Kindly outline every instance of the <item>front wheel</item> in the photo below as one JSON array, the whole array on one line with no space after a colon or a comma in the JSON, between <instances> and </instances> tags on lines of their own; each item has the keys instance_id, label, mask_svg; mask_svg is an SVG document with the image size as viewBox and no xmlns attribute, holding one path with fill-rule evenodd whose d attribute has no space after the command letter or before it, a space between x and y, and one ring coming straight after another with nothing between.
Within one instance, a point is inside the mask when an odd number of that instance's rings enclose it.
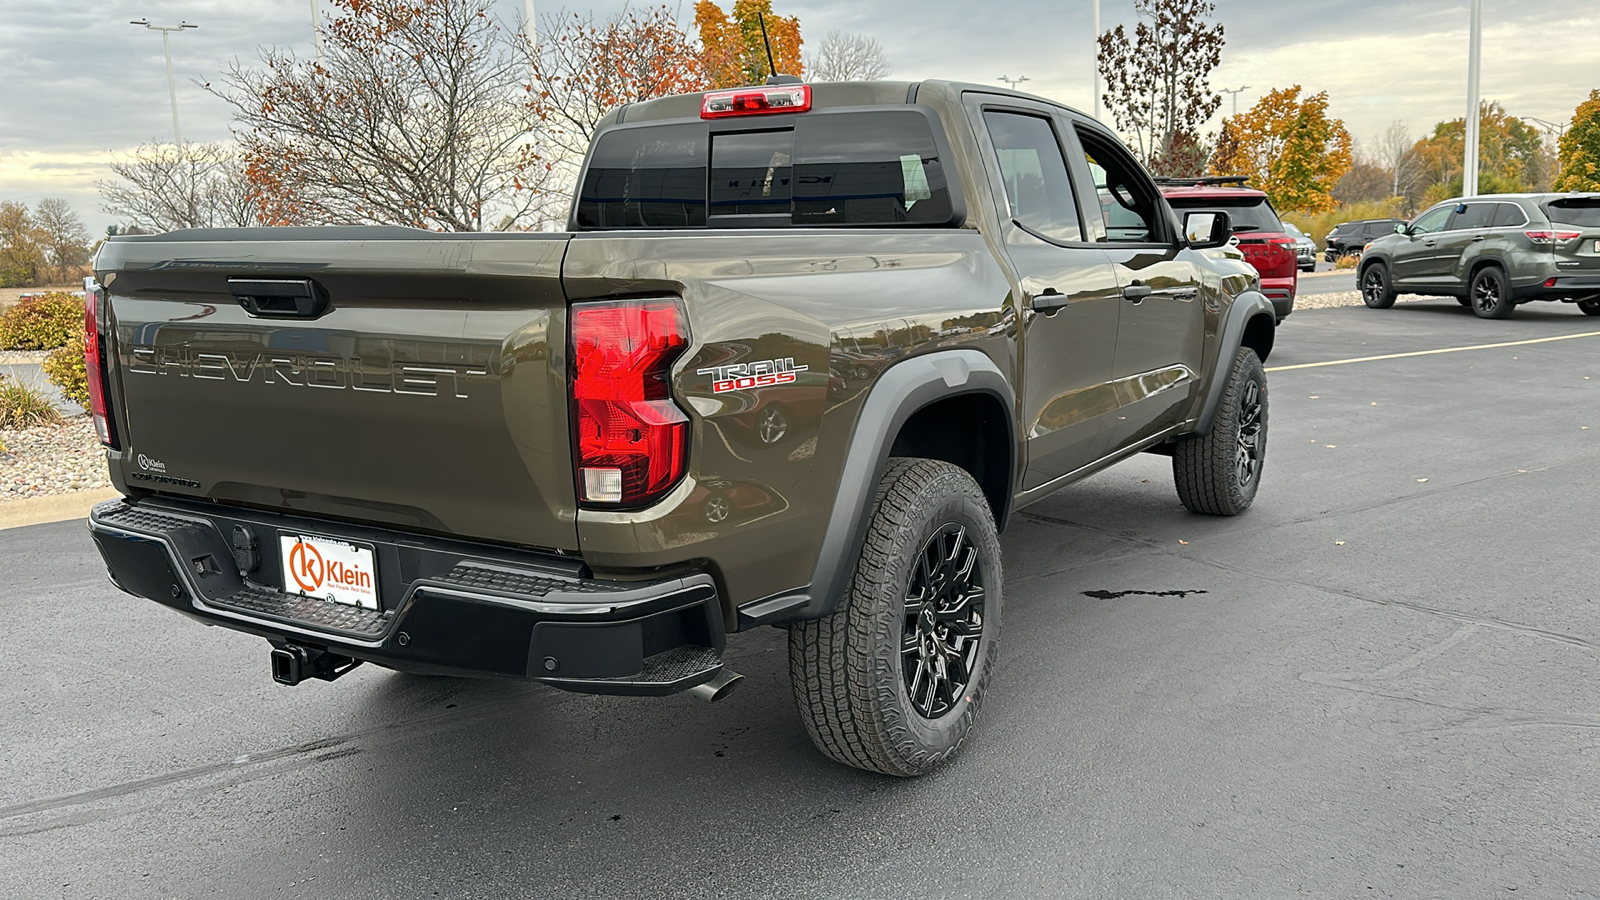
<instances>
[{"instance_id":1,"label":"front wheel","mask_svg":"<svg viewBox=\"0 0 1600 900\"><path fill-rule=\"evenodd\" d=\"M1361 272L1360 287L1363 301L1367 307L1375 309L1387 309L1393 306L1396 295L1390 283L1388 270L1384 264L1375 262Z\"/></svg>"},{"instance_id":2,"label":"front wheel","mask_svg":"<svg viewBox=\"0 0 1600 900\"><path fill-rule=\"evenodd\" d=\"M1255 351L1244 346L1238 350L1209 434L1175 443L1172 463L1179 499L1191 512L1234 517L1250 507L1259 486L1265 459L1268 415L1268 395L1265 373Z\"/></svg>"},{"instance_id":3,"label":"front wheel","mask_svg":"<svg viewBox=\"0 0 1600 900\"><path fill-rule=\"evenodd\" d=\"M825 755L846 765L890 775L909 776L924 774L954 756L971 729L994 665L1002 611L1000 547L993 516L984 494L966 471L947 462L895 457L879 484L867 535L847 591L834 614L790 627L789 656L792 693L811 739Z\"/></svg>"},{"instance_id":4,"label":"front wheel","mask_svg":"<svg viewBox=\"0 0 1600 900\"><path fill-rule=\"evenodd\" d=\"M1588 299L1577 302L1577 305L1580 311L1589 316L1600 316L1600 299Z\"/></svg>"},{"instance_id":5,"label":"front wheel","mask_svg":"<svg viewBox=\"0 0 1600 900\"><path fill-rule=\"evenodd\" d=\"M1471 308L1478 317L1488 319L1504 319L1510 316L1514 308L1504 272L1496 266L1489 266L1480 270L1472 279L1468 294Z\"/></svg>"}]
</instances>

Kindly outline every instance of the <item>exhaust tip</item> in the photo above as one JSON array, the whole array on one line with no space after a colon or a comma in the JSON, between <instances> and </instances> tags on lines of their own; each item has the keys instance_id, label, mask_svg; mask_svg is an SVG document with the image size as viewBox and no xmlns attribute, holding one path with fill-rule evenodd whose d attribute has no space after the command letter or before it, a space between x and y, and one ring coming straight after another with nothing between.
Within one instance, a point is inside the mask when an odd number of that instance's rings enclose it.
<instances>
[{"instance_id":1,"label":"exhaust tip","mask_svg":"<svg viewBox=\"0 0 1600 900\"><path fill-rule=\"evenodd\" d=\"M724 667L708 681L688 689L688 693L707 702L715 702L724 698L732 692L745 677Z\"/></svg>"}]
</instances>

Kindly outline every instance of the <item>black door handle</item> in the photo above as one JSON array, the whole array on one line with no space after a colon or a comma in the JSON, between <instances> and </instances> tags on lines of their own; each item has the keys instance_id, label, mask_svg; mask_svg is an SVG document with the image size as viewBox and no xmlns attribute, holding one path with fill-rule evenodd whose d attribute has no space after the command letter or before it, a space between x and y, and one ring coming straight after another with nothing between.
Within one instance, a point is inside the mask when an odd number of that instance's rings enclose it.
<instances>
[{"instance_id":1,"label":"black door handle","mask_svg":"<svg viewBox=\"0 0 1600 900\"><path fill-rule=\"evenodd\" d=\"M287 279L230 277L228 281L230 291L238 303L253 317L316 319L327 310L329 303L327 292L316 282L309 278Z\"/></svg>"},{"instance_id":2,"label":"black door handle","mask_svg":"<svg viewBox=\"0 0 1600 900\"><path fill-rule=\"evenodd\" d=\"M1122 288L1122 294L1123 298L1137 304L1153 293L1152 288L1145 284L1138 282L1134 282Z\"/></svg>"},{"instance_id":3,"label":"black door handle","mask_svg":"<svg viewBox=\"0 0 1600 900\"><path fill-rule=\"evenodd\" d=\"M1436 246L1436 241L1432 240L1425 240L1424 243L1426 247L1432 247Z\"/></svg>"},{"instance_id":4,"label":"black door handle","mask_svg":"<svg viewBox=\"0 0 1600 900\"><path fill-rule=\"evenodd\" d=\"M1470 242L1480 242L1485 240L1485 236L1479 235L1472 238Z\"/></svg>"},{"instance_id":5,"label":"black door handle","mask_svg":"<svg viewBox=\"0 0 1600 900\"><path fill-rule=\"evenodd\" d=\"M1031 308L1037 312L1052 312L1065 306L1069 303L1069 296L1059 292L1052 287L1046 289L1040 294L1034 296L1031 301Z\"/></svg>"}]
</instances>

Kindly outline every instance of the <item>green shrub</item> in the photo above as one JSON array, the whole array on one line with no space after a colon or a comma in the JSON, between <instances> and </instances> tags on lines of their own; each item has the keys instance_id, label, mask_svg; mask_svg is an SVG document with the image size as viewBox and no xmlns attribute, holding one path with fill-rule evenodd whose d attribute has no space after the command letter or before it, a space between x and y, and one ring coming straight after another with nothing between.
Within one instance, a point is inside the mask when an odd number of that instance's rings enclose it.
<instances>
[{"instance_id":1,"label":"green shrub","mask_svg":"<svg viewBox=\"0 0 1600 900\"><path fill-rule=\"evenodd\" d=\"M38 390L11 377L0 376L0 426L17 427L51 424L58 424L61 420L50 401Z\"/></svg>"},{"instance_id":2,"label":"green shrub","mask_svg":"<svg viewBox=\"0 0 1600 900\"><path fill-rule=\"evenodd\" d=\"M51 381L60 388L64 396L80 404L87 410L91 404L86 379L86 361L83 335L78 333L64 346L53 351L47 356L43 364L43 370Z\"/></svg>"},{"instance_id":3,"label":"green shrub","mask_svg":"<svg viewBox=\"0 0 1600 900\"><path fill-rule=\"evenodd\" d=\"M65 346L75 334L81 334L84 327L84 300L63 292L53 292L26 298L0 315L0 350L47 350Z\"/></svg>"}]
</instances>

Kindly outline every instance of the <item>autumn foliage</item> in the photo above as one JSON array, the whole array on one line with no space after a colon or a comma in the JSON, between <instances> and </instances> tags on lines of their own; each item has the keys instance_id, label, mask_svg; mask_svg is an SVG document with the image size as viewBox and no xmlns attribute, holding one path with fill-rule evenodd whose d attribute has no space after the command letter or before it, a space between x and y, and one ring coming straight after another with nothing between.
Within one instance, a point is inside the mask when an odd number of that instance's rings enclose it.
<instances>
[{"instance_id":1,"label":"autumn foliage","mask_svg":"<svg viewBox=\"0 0 1600 900\"><path fill-rule=\"evenodd\" d=\"M1600 191L1600 90L1591 90L1586 100L1577 106L1568 129L1562 136L1559 143L1561 173L1553 189L1561 191Z\"/></svg>"},{"instance_id":2,"label":"autumn foliage","mask_svg":"<svg viewBox=\"0 0 1600 900\"><path fill-rule=\"evenodd\" d=\"M1301 98L1301 85L1270 91L1252 109L1224 120L1210 164L1214 175L1248 175L1252 185L1266 192L1278 209L1318 212L1335 208L1334 186L1352 166L1352 140L1341 119L1327 116L1328 97L1325 91Z\"/></svg>"},{"instance_id":3,"label":"autumn foliage","mask_svg":"<svg viewBox=\"0 0 1600 900\"><path fill-rule=\"evenodd\" d=\"M774 15L771 0L735 0L731 18L713 0L700 0L695 6L695 24L701 41L705 71L709 87L722 88L764 83L774 65L778 74L803 76L802 45L799 18ZM766 45L762 32L763 18L772 53L772 65L768 61Z\"/></svg>"}]
</instances>

